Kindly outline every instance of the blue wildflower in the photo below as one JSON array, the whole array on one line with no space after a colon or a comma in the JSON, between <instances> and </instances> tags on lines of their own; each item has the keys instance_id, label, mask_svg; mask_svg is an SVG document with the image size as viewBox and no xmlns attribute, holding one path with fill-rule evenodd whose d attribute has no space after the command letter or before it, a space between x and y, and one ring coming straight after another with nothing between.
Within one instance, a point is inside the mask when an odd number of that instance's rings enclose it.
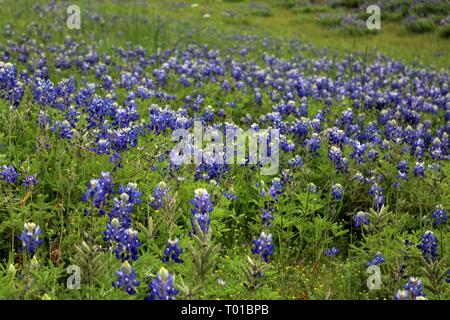
<instances>
[{"instance_id":1,"label":"blue wildflower","mask_svg":"<svg viewBox=\"0 0 450 320\"><path fill-rule=\"evenodd\" d=\"M27 251L31 256L33 256L37 248L38 247L42 244L42 240L39 237L41 233L40 227L35 224L36 223L30 222L24 224L24 229L22 233L18 238L21 242L22 240L22 245L23 249Z\"/></svg>"},{"instance_id":2,"label":"blue wildflower","mask_svg":"<svg viewBox=\"0 0 450 320\"><path fill-rule=\"evenodd\" d=\"M113 188L114 186L112 182L112 178L109 172L102 172L100 179L92 179L89 184L88 187L81 200L84 202L88 201L89 199L93 199L93 203L98 210L99 208L99 215L105 214L105 210L101 207L107 203L109 197L113 192Z\"/></svg>"},{"instance_id":3,"label":"blue wildflower","mask_svg":"<svg viewBox=\"0 0 450 320\"><path fill-rule=\"evenodd\" d=\"M193 229L193 233L197 235L197 231L196 222L197 222L201 229L203 233L209 233L210 218L209 213L212 212L214 207L209 194L206 189L200 188L195 190L194 199L190 202L195 206L191 211L193 215L193 218L191 218L191 224Z\"/></svg>"},{"instance_id":4,"label":"blue wildflower","mask_svg":"<svg viewBox=\"0 0 450 320\"><path fill-rule=\"evenodd\" d=\"M201 214L203 215L208 214L213 211L214 207L212 201L211 203L211 198L207 190L203 188L199 188L195 190L194 195L194 199L190 201L194 206L195 207L191 210L192 214Z\"/></svg>"},{"instance_id":5,"label":"blue wildflower","mask_svg":"<svg viewBox=\"0 0 450 320\"><path fill-rule=\"evenodd\" d=\"M117 271L116 272L117 281L112 283L113 287L117 288L121 288L127 293L131 295L135 294L136 293L136 289L135 288L139 286L140 282L136 280L136 276L135 272L133 268L129 263L128 261L125 261L122 265L121 269Z\"/></svg>"},{"instance_id":6,"label":"blue wildflower","mask_svg":"<svg viewBox=\"0 0 450 320\"><path fill-rule=\"evenodd\" d=\"M425 170L426 172L425 163L423 162L416 162L416 164L413 172L414 176L425 176Z\"/></svg>"},{"instance_id":7,"label":"blue wildflower","mask_svg":"<svg viewBox=\"0 0 450 320\"><path fill-rule=\"evenodd\" d=\"M315 184L311 182L310 182L307 187L309 193L311 193L315 194L317 192L317 188Z\"/></svg>"},{"instance_id":8,"label":"blue wildflower","mask_svg":"<svg viewBox=\"0 0 450 320\"><path fill-rule=\"evenodd\" d=\"M38 181L36 177L36 174L29 176L24 179L23 182L26 188L31 188L37 185L38 183Z\"/></svg>"},{"instance_id":9,"label":"blue wildflower","mask_svg":"<svg viewBox=\"0 0 450 320\"><path fill-rule=\"evenodd\" d=\"M224 191L223 194L228 200L237 200L238 198L238 196L232 193Z\"/></svg>"},{"instance_id":10,"label":"blue wildflower","mask_svg":"<svg viewBox=\"0 0 450 320\"><path fill-rule=\"evenodd\" d=\"M377 252L373 259L368 262L367 265L367 266L378 265L385 262L385 258L383 256L380 252Z\"/></svg>"},{"instance_id":11,"label":"blue wildflower","mask_svg":"<svg viewBox=\"0 0 450 320\"><path fill-rule=\"evenodd\" d=\"M394 300L409 300L410 298L410 292L407 290L398 290L394 295Z\"/></svg>"},{"instance_id":12,"label":"blue wildflower","mask_svg":"<svg viewBox=\"0 0 450 320\"><path fill-rule=\"evenodd\" d=\"M164 251L164 256L161 261L168 263L171 259L172 260L176 263L183 263L183 261L180 257L180 255L183 251L183 249L179 247L178 239L173 240L169 239L167 243L166 249Z\"/></svg>"},{"instance_id":13,"label":"blue wildflower","mask_svg":"<svg viewBox=\"0 0 450 320\"><path fill-rule=\"evenodd\" d=\"M447 211L445 211L443 205L439 204L440 205L436 205L436 208L432 215L433 220L434 219L433 223L434 225L438 225L442 224L443 225L447 224L447 219L448 219L447 215L448 215Z\"/></svg>"},{"instance_id":14,"label":"blue wildflower","mask_svg":"<svg viewBox=\"0 0 450 320\"><path fill-rule=\"evenodd\" d=\"M368 213L366 212L359 211L353 218L353 219L355 222L354 226L357 227L361 226L362 225L368 225L370 224L370 220L368 218Z\"/></svg>"},{"instance_id":15,"label":"blue wildflower","mask_svg":"<svg viewBox=\"0 0 450 320\"><path fill-rule=\"evenodd\" d=\"M288 160L287 164L290 166L294 167L303 166L304 164L302 157L299 155L297 155L297 156L293 158Z\"/></svg>"},{"instance_id":16,"label":"blue wildflower","mask_svg":"<svg viewBox=\"0 0 450 320\"><path fill-rule=\"evenodd\" d=\"M410 278L406 284L404 285L404 289L409 291L409 296L410 294L411 299L416 300L420 297L425 297L425 295L423 291L423 285L422 281L418 278L414 277L410 277Z\"/></svg>"},{"instance_id":17,"label":"blue wildflower","mask_svg":"<svg viewBox=\"0 0 450 320\"><path fill-rule=\"evenodd\" d=\"M422 254L425 259L425 260L430 261L430 260L434 262L437 256L437 242L436 238L432 232L428 231L423 234L422 239L422 243L418 247L422 250Z\"/></svg>"},{"instance_id":18,"label":"blue wildflower","mask_svg":"<svg viewBox=\"0 0 450 320\"><path fill-rule=\"evenodd\" d=\"M17 173L13 165L7 165L9 166L4 165L1 167L0 176L0 180L2 180L9 184L17 184L17 178L20 174Z\"/></svg>"},{"instance_id":19,"label":"blue wildflower","mask_svg":"<svg viewBox=\"0 0 450 320\"><path fill-rule=\"evenodd\" d=\"M271 197L275 200L278 200L279 195L280 195L283 193L284 189L283 184L282 184L280 179L278 178L274 178L271 182L272 185L271 186L269 190L269 193Z\"/></svg>"},{"instance_id":20,"label":"blue wildflower","mask_svg":"<svg viewBox=\"0 0 450 320\"><path fill-rule=\"evenodd\" d=\"M338 248L334 247L330 248L332 249L326 249L324 252L324 256L330 257L333 256L337 256L340 252L340 251Z\"/></svg>"},{"instance_id":21,"label":"blue wildflower","mask_svg":"<svg viewBox=\"0 0 450 320\"><path fill-rule=\"evenodd\" d=\"M273 214L274 209L272 208L265 209L261 208L262 212L263 212L261 218L262 216L262 222L263 226L270 226L273 219L274 219Z\"/></svg>"},{"instance_id":22,"label":"blue wildflower","mask_svg":"<svg viewBox=\"0 0 450 320\"><path fill-rule=\"evenodd\" d=\"M376 210L379 210L385 202L384 189L376 183L373 183L369 191L369 194L374 195L374 199L373 206Z\"/></svg>"},{"instance_id":23,"label":"blue wildflower","mask_svg":"<svg viewBox=\"0 0 450 320\"><path fill-rule=\"evenodd\" d=\"M141 244L138 239L138 232L132 228L128 228L123 230L120 235L120 240L117 244L116 253L116 257L122 261L129 260L133 260L133 261L138 259L138 248Z\"/></svg>"},{"instance_id":24,"label":"blue wildflower","mask_svg":"<svg viewBox=\"0 0 450 320\"><path fill-rule=\"evenodd\" d=\"M179 292L174 285L174 276L163 267L162 267L158 273L157 273L156 277L152 279L151 283L149 285L151 295L145 299L149 300L175 300L176 296Z\"/></svg>"},{"instance_id":25,"label":"blue wildflower","mask_svg":"<svg viewBox=\"0 0 450 320\"><path fill-rule=\"evenodd\" d=\"M260 255L262 259L266 262L269 262L269 256L274 254L274 248L272 234L263 231L260 235L259 239L254 240L254 247L250 251L254 254Z\"/></svg>"},{"instance_id":26,"label":"blue wildflower","mask_svg":"<svg viewBox=\"0 0 450 320\"><path fill-rule=\"evenodd\" d=\"M117 218L114 218L106 224L106 230L104 233L104 241L110 241L115 240L113 241L119 242L121 238L121 234L123 230L121 224Z\"/></svg>"},{"instance_id":27,"label":"blue wildflower","mask_svg":"<svg viewBox=\"0 0 450 320\"><path fill-rule=\"evenodd\" d=\"M344 189L342 185L340 184L333 184L332 187L332 193L333 199L337 201L341 201L343 199L343 195Z\"/></svg>"},{"instance_id":28,"label":"blue wildflower","mask_svg":"<svg viewBox=\"0 0 450 320\"><path fill-rule=\"evenodd\" d=\"M153 192L153 201L151 202L151 206L156 210L160 210L163 206L164 205L164 201L168 196L169 189L166 184L166 183L162 181L158 183Z\"/></svg>"}]
</instances>

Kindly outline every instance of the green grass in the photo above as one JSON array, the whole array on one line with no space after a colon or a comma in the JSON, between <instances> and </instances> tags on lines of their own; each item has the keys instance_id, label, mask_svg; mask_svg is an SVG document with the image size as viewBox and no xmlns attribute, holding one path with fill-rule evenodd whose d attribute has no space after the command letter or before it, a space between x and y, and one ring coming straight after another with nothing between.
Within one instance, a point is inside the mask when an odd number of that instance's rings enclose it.
<instances>
[{"instance_id":1,"label":"green grass","mask_svg":"<svg viewBox=\"0 0 450 320\"><path fill-rule=\"evenodd\" d=\"M270 35L276 37L300 39L322 48L338 49L343 55L347 51L367 51L375 50L409 64L420 64L442 68L450 68L450 41L439 34L445 34L441 29L421 34L410 33L402 27L401 23L381 18L382 28L379 32L355 36L338 28L324 26L319 20L317 12L303 12L309 10L287 9L278 5L276 1L269 1L263 8L270 10L254 8L246 1L234 2L206 1L184 2L184 6L177 7L173 1L127 1L112 3L105 1L91 2L85 0L78 1L82 15L82 30L67 30L64 25L61 32L56 32L55 37L62 39L66 36L79 34L87 38L92 31L103 48L110 50L112 45L125 46L127 42L138 43L150 50L160 47L164 48L174 44L182 44L192 40L202 41L223 49L227 46L217 37L218 32L223 33ZM19 32L26 29L32 21L38 22L46 32L51 30L44 22L50 23L51 19L39 19L31 9L34 1L23 1L29 5L19 6L17 2L9 0L0 9L0 14L3 18L0 23L2 30L8 24L13 25ZM87 17L97 12L105 22L103 26ZM59 24L64 24L66 15L64 11L65 5L61 5ZM326 14L338 14L343 9L332 9ZM195 30L187 35L186 30ZM190 7L194 3L198 3L197 7ZM203 18L206 13L210 18Z\"/></svg>"}]
</instances>

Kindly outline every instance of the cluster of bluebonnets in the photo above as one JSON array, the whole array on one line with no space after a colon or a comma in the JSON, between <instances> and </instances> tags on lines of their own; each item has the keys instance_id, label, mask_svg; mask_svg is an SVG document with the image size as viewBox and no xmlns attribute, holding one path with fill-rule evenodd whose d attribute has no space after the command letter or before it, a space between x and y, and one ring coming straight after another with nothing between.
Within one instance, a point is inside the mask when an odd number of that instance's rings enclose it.
<instances>
[{"instance_id":1,"label":"cluster of bluebonnets","mask_svg":"<svg viewBox=\"0 0 450 320\"><path fill-rule=\"evenodd\" d=\"M339 27L350 32L353 35L361 35L369 32L365 25L368 15L365 9L375 5L379 8L384 21L397 21L401 22L404 29L414 33L419 33L432 32L437 29L443 37L448 38L449 34L448 32L450 24L449 13L450 15L450 5L448 1L442 0L426 1L428 0L406 0L398 1L394 0L374 1L346 1L348 0L336 1L333 0L315 4L318 12L322 12L319 17L324 24L334 27ZM295 2L299 6L304 5L303 1ZM343 9L336 12L337 7ZM375 13L372 10L370 14Z\"/></svg>"},{"instance_id":2,"label":"cluster of bluebonnets","mask_svg":"<svg viewBox=\"0 0 450 320\"><path fill-rule=\"evenodd\" d=\"M0 52L0 97L11 113L20 111L27 102L36 106L34 121L40 137L56 136L75 148L81 147L100 157L107 155L112 168L85 182L86 188L80 195L86 221L106 216L106 223L101 231L103 243L123 266L111 277L113 286L131 295L136 294L141 281L133 266L140 256L143 245L137 227L137 215L144 198L136 182L114 183L114 175L125 167L124 156L148 138L167 137L176 129L192 129L195 121L200 121L204 126L225 130L276 128L281 133L278 142L281 150L280 168L275 177L262 178L255 186L259 193L259 225L248 253L268 265L277 254L273 221L283 213L279 208L283 195L291 189L295 173L316 162L330 163L331 180L319 186L318 181L306 181L306 194L327 197L330 210L324 213L338 219L347 193L355 192L350 186L357 186L363 200L352 214L350 228L370 230L391 202L392 194L404 190L402 186L410 181L423 181L427 176L445 174L442 169L450 159L450 108L449 73L410 67L384 56L376 56L367 61L355 53L339 59L325 55L317 58L307 58L301 55L285 58L270 53L270 40L239 36L235 38L249 46L224 52L199 44L150 52L138 45L114 49L114 55L106 54L95 46L67 36L63 43L52 42L44 49L32 38L24 36L21 40L9 40ZM220 199L214 190L223 182L233 178L233 165L201 162L195 166L193 175L197 183L213 180L212 189L192 188L189 217L191 227L185 234L186 238L212 232L212 214ZM163 181L154 186L150 206L156 213L166 209L184 166L170 161L169 147L148 170L160 170ZM428 264L443 257L440 233L448 231L448 202L443 198L428 215L435 232L423 228L421 242L416 244ZM172 273L164 267L149 282L148 299L175 299L179 293ZM1 191L10 192L9 186L22 184L33 192L39 192L38 174L23 177L11 163L0 168ZM24 251L33 257L45 239L46 232L33 222L26 221L20 240ZM171 234L160 260L170 269L171 263L184 264L185 248ZM400 291L395 293L395 299L426 299L422 279L411 277ZM326 259L334 259L346 250L335 245L320 251ZM381 248L364 264L371 266L385 263L386 259ZM248 174L258 178L262 163L246 163ZM396 170L393 176L385 177L377 168L386 162ZM82 78L72 76L56 81L53 73L65 71L77 72ZM220 195L233 202L240 197L228 189ZM256 57L252 53L256 43L268 49ZM301 52L306 49L296 41L287 43ZM156 166L167 162L162 170ZM43 148L51 148L44 140ZM195 155L202 151L192 149Z\"/></svg>"}]
</instances>

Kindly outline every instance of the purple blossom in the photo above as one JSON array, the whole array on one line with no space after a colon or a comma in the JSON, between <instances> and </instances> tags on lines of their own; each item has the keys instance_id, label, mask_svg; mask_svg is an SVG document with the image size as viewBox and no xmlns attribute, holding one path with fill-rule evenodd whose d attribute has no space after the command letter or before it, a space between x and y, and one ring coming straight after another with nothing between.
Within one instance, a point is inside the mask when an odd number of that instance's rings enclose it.
<instances>
[{"instance_id":1,"label":"purple blossom","mask_svg":"<svg viewBox=\"0 0 450 320\"><path fill-rule=\"evenodd\" d=\"M122 289L127 293L131 295L136 294L136 289L140 284L140 282L136 280L136 276L135 272L133 268L129 263L128 261L124 261L120 270L116 271L116 282L112 283L113 287Z\"/></svg>"},{"instance_id":2,"label":"purple blossom","mask_svg":"<svg viewBox=\"0 0 450 320\"><path fill-rule=\"evenodd\" d=\"M357 227L361 226L362 225L368 225L370 224L370 220L368 218L368 213L366 212L359 211L353 218L353 219L355 222L354 226Z\"/></svg>"},{"instance_id":3,"label":"purple blossom","mask_svg":"<svg viewBox=\"0 0 450 320\"><path fill-rule=\"evenodd\" d=\"M0 176L0 180L2 180L6 182L8 184L18 184L17 177L21 175L17 173L16 170L12 164L8 165L9 166L4 165L1 167Z\"/></svg>"},{"instance_id":4,"label":"purple blossom","mask_svg":"<svg viewBox=\"0 0 450 320\"><path fill-rule=\"evenodd\" d=\"M383 256L380 252L377 252L375 256L374 256L372 260L370 260L367 264L367 266L378 265L385 262L385 258Z\"/></svg>"},{"instance_id":5,"label":"purple blossom","mask_svg":"<svg viewBox=\"0 0 450 320\"><path fill-rule=\"evenodd\" d=\"M183 249L179 247L179 244L178 239L173 240L169 239L167 243L166 249L164 251L164 256L161 260L166 263L170 261L171 260L175 262L176 263L183 263L183 261L180 257L180 255L183 251Z\"/></svg>"},{"instance_id":6,"label":"purple blossom","mask_svg":"<svg viewBox=\"0 0 450 320\"><path fill-rule=\"evenodd\" d=\"M439 204L440 205L436 205L436 208L432 215L433 220L434 219L433 223L434 225L438 225L442 224L443 225L447 224L447 219L448 219L447 215L448 215L447 211L445 211L443 205Z\"/></svg>"},{"instance_id":7,"label":"purple blossom","mask_svg":"<svg viewBox=\"0 0 450 320\"><path fill-rule=\"evenodd\" d=\"M273 255L274 253L274 247L273 243L272 234L263 231L260 235L259 239L254 240L254 247L252 247L251 251L253 254L260 255L262 259L266 262L269 262L269 256Z\"/></svg>"},{"instance_id":8,"label":"purple blossom","mask_svg":"<svg viewBox=\"0 0 450 320\"><path fill-rule=\"evenodd\" d=\"M30 222L24 224L24 229L22 233L18 238L22 242L22 246L24 250L25 250L32 256L34 255L37 248L38 247L42 244L42 240L40 239L39 239L41 232L40 227L35 224L36 223Z\"/></svg>"},{"instance_id":9,"label":"purple blossom","mask_svg":"<svg viewBox=\"0 0 450 320\"><path fill-rule=\"evenodd\" d=\"M423 234L421 244L419 244L419 248L422 250L422 254L425 259L425 260L430 261L435 261L435 260L437 256L437 240L433 233L430 231L428 231Z\"/></svg>"},{"instance_id":10,"label":"purple blossom","mask_svg":"<svg viewBox=\"0 0 450 320\"><path fill-rule=\"evenodd\" d=\"M150 296L145 298L148 300L175 300L176 296L179 292L174 285L174 276L164 268L161 268L159 272L157 273L156 277L152 279L151 283L149 284L150 292Z\"/></svg>"},{"instance_id":11,"label":"purple blossom","mask_svg":"<svg viewBox=\"0 0 450 320\"><path fill-rule=\"evenodd\" d=\"M324 256L331 257L333 256L337 256L340 252L340 250L338 248L334 247L330 248L332 249L326 249L324 252Z\"/></svg>"}]
</instances>

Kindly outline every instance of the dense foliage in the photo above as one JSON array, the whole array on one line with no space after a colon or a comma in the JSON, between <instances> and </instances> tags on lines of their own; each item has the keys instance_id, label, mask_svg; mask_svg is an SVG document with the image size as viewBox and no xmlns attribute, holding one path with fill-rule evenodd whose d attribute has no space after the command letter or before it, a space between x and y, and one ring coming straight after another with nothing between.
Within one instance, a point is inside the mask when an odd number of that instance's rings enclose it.
<instances>
[{"instance_id":1,"label":"dense foliage","mask_svg":"<svg viewBox=\"0 0 450 320\"><path fill-rule=\"evenodd\" d=\"M92 38L81 33L60 31L65 25L56 23L48 29L35 22L21 29L11 24L4 32L0 48L0 297L12 299L180 299L192 298L249 299L450 299L450 239L448 216L450 205L450 75L446 70L409 66L382 54L350 52L340 56L296 40L212 31L221 47L190 38L188 29L179 43L162 46L155 33L165 29L157 27L151 28L155 46L130 42L126 46L106 45L101 39L109 30L93 29ZM192 130L195 121L219 130L279 129L279 170L273 176L261 175L262 163L225 165L205 162L187 165L174 163L170 155L175 144L170 135L176 129ZM57 16L63 9L54 3L29 9L44 16ZM371 290L368 268L379 266L378 288ZM103 21L101 13L94 13L91 21ZM78 288L76 278L77 270L81 276Z\"/></svg>"}]
</instances>

